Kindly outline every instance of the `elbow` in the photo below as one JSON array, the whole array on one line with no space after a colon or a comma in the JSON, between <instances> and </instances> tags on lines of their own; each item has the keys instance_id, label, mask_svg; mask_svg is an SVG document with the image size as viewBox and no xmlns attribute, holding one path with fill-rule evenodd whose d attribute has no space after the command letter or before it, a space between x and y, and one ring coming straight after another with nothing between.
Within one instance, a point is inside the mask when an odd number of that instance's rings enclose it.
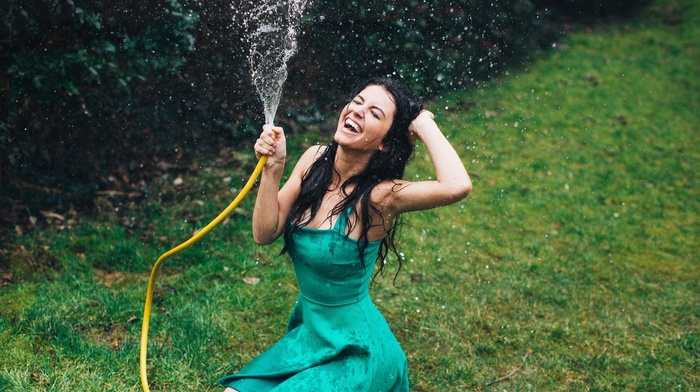
<instances>
[{"instance_id":1,"label":"elbow","mask_svg":"<svg viewBox=\"0 0 700 392\"><path fill-rule=\"evenodd\" d=\"M442 195L440 199L441 201L432 207L438 206L449 205L460 201L466 198L470 194L472 189L472 182L468 179L464 181L455 182L445 187L441 193Z\"/></svg>"},{"instance_id":2,"label":"elbow","mask_svg":"<svg viewBox=\"0 0 700 392\"><path fill-rule=\"evenodd\" d=\"M265 234L264 232L257 230L253 229L253 238L254 242L258 245L267 245L273 242L274 238L271 239L270 236Z\"/></svg>"},{"instance_id":3,"label":"elbow","mask_svg":"<svg viewBox=\"0 0 700 392\"><path fill-rule=\"evenodd\" d=\"M254 242L258 245L268 245L273 243L281 234L277 232L276 228L270 229L263 229L259 230L254 227L253 230L253 238Z\"/></svg>"},{"instance_id":4,"label":"elbow","mask_svg":"<svg viewBox=\"0 0 700 392\"><path fill-rule=\"evenodd\" d=\"M253 236L254 242L258 245L268 245L274 242L274 238L271 238L265 237L259 234L254 234Z\"/></svg>"},{"instance_id":5,"label":"elbow","mask_svg":"<svg viewBox=\"0 0 700 392\"><path fill-rule=\"evenodd\" d=\"M459 186L456 187L455 192L455 197L457 200L461 200L466 198L467 197L468 197L472 190L472 184L471 180L467 178L466 181L461 182Z\"/></svg>"},{"instance_id":6,"label":"elbow","mask_svg":"<svg viewBox=\"0 0 700 392\"><path fill-rule=\"evenodd\" d=\"M470 193L472 188L471 185L471 181L466 183L454 184L454 185L446 189L441 202L435 206L449 205L460 201L466 198Z\"/></svg>"}]
</instances>

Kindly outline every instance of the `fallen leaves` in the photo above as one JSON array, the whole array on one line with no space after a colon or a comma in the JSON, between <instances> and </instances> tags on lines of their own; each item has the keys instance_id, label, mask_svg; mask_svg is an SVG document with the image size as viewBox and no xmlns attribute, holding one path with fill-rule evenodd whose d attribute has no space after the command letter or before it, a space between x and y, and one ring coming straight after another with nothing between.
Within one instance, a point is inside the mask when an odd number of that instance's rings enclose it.
<instances>
[{"instance_id":1,"label":"fallen leaves","mask_svg":"<svg viewBox=\"0 0 700 392\"><path fill-rule=\"evenodd\" d=\"M256 285L260 283L260 278L256 277L244 277L242 280L247 284L252 285Z\"/></svg>"},{"instance_id":2,"label":"fallen leaves","mask_svg":"<svg viewBox=\"0 0 700 392\"><path fill-rule=\"evenodd\" d=\"M101 270L96 270L95 275L102 283L106 288L111 288L113 284L118 283L124 280L124 274L121 272L109 272Z\"/></svg>"},{"instance_id":3,"label":"fallen leaves","mask_svg":"<svg viewBox=\"0 0 700 392\"><path fill-rule=\"evenodd\" d=\"M0 287L4 287L10 285L12 282L13 284L13 275L10 273L4 273L2 274L2 278L0 281Z\"/></svg>"},{"instance_id":4,"label":"fallen leaves","mask_svg":"<svg viewBox=\"0 0 700 392\"><path fill-rule=\"evenodd\" d=\"M51 211L40 211L40 212L47 220L51 218L58 219L56 220L64 221L66 220L65 216L59 214Z\"/></svg>"},{"instance_id":5,"label":"fallen leaves","mask_svg":"<svg viewBox=\"0 0 700 392\"><path fill-rule=\"evenodd\" d=\"M119 349L122 346L121 339L115 337L109 344L110 347L115 350Z\"/></svg>"}]
</instances>

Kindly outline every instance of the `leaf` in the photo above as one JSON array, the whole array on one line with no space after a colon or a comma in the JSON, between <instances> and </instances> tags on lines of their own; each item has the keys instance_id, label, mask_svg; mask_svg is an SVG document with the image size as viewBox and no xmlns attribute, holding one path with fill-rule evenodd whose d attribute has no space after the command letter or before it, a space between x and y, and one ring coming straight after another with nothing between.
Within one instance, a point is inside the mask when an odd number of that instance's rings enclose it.
<instances>
[{"instance_id":1,"label":"leaf","mask_svg":"<svg viewBox=\"0 0 700 392\"><path fill-rule=\"evenodd\" d=\"M57 219L61 221L65 221L65 217L62 215L58 214L54 212L48 211L41 211L41 214L46 218L52 218Z\"/></svg>"},{"instance_id":2,"label":"leaf","mask_svg":"<svg viewBox=\"0 0 700 392\"><path fill-rule=\"evenodd\" d=\"M123 196L124 194L124 192L116 190L104 190L102 191L98 191L94 193L97 195L101 195L114 197L115 196Z\"/></svg>"},{"instance_id":3,"label":"leaf","mask_svg":"<svg viewBox=\"0 0 700 392\"><path fill-rule=\"evenodd\" d=\"M106 41L104 41L102 42L103 48L106 52L112 53L116 52L116 47L112 42Z\"/></svg>"},{"instance_id":4,"label":"leaf","mask_svg":"<svg viewBox=\"0 0 700 392\"><path fill-rule=\"evenodd\" d=\"M252 285L256 285L260 283L260 278L256 277L246 277L242 280L247 284Z\"/></svg>"}]
</instances>

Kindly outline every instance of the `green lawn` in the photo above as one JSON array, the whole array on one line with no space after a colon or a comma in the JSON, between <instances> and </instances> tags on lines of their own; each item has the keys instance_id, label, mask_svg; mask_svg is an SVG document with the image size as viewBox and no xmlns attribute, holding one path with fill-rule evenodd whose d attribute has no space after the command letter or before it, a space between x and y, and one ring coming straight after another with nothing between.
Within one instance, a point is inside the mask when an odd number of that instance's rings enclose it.
<instances>
[{"instance_id":1,"label":"green lawn","mask_svg":"<svg viewBox=\"0 0 700 392\"><path fill-rule=\"evenodd\" d=\"M409 359L412 391L508 390L683 391L700 390L700 221L700 131L700 5L694 0L662 0L635 19L570 35L525 69L516 69L480 88L450 94L427 104L460 152L475 184L469 199L446 208L406 215L400 242L405 265L393 287L394 260L389 261L390 273L372 287L372 296L394 330ZM94 217L39 218L41 229L16 235L0 252L0 391L139 391L138 352L143 304L149 271L159 254L184 241L228 204L256 163L249 150L224 158L202 160L199 170L181 174L182 185L172 185L177 175L155 179L145 200L104 196L98 200L100 213ZM239 368L281 337L297 291L288 256L277 256L282 244L258 248L249 234L253 197L249 197L231 217L201 242L166 263L159 275L154 300L149 349L149 377L153 391L217 391L216 378ZM290 128L290 156L296 160L304 146L329 137ZM431 174L424 148L419 148L408 178L428 178ZM242 280L251 276L261 279L256 286ZM486 385L515 371L509 380Z\"/></svg>"}]
</instances>

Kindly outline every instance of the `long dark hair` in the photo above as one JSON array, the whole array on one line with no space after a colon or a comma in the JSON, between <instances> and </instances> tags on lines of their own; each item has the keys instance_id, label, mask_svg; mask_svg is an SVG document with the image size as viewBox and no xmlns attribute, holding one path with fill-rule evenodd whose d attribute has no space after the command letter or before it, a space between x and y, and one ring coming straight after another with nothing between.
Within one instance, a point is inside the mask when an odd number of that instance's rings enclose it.
<instances>
[{"instance_id":1,"label":"long dark hair","mask_svg":"<svg viewBox=\"0 0 700 392\"><path fill-rule=\"evenodd\" d=\"M381 181L402 179L407 165L413 156L414 146L409 139L408 127L421 111L422 105L412 90L396 80L384 78L371 78L359 84L352 93L351 100L368 86L377 85L385 88L393 97L396 107L393 123L382 141L382 148L375 152L364 171L347 179L340 187L344 198L332 209L331 216L343 214L347 219L347 211L351 210L354 219L348 219L348 236L357 221L363 223L358 245L359 256L363 266L367 268L364 262L365 250L369 242L368 232L372 225L370 214L370 210L382 218L382 222L377 224L384 226L383 217L378 208L371 203L370 192ZM333 140L323 153L311 166L302 178L301 191L288 216L284 228L284 239L285 243L282 254L293 247L292 234L296 228L307 225L314 218L320 207L324 196L332 185L336 172L334 165L338 144ZM384 262L390 251L398 257L399 264L395 279L401 268L401 259L396 248L395 237L400 218L396 217L381 243L377 259L381 261L377 274L383 273ZM351 185L355 185L351 192L346 191ZM305 211L310 211L309 215L304 219ZM354 207L359 203L359 213Z\"/></svg>"}]
</instances>

